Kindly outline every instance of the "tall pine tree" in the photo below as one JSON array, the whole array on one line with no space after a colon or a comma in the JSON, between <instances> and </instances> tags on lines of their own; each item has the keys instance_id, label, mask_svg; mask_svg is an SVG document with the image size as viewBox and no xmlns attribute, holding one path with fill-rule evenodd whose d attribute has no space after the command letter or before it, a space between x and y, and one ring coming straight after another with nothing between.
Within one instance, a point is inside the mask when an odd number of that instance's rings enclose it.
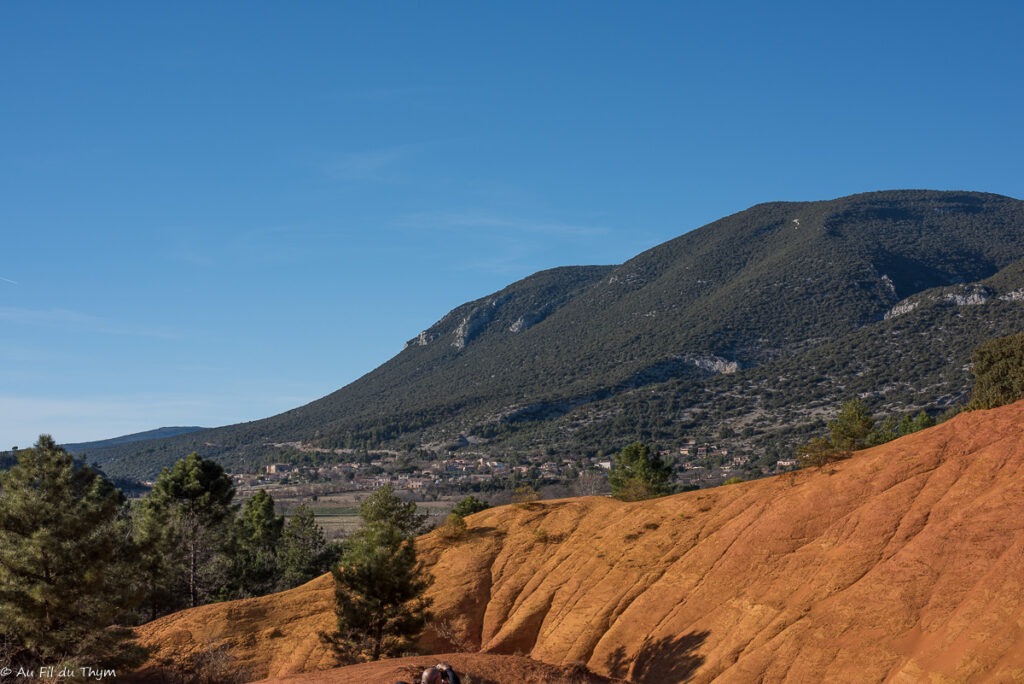
<instances>
[{"instance_id":1,"label":"tall pine tree","mask_svg":"<svg viewBox=\"0 0 1024 684\"><path fill-rule=\"evenodd\" d=\"M48 435L42 435L32 449L20 451L17 464L0 477L0 629L15 652L14 660L24 664L129 665L141 654L129 641L129 631L111 626L138 601L134 588L129 532L123 495L102 474L75 460Z\"/></svg>"},{"instance_id":2,"label":"tall pine tree","mask_svg":"<svg viewBox=\"0 0 1024 684\"><path fill-rule=\"evenodd\" d=\"M161 472L152 490L142 502L136 527L140 544L148 550L146 564L148 575L150 610L158 603L162 612L185 605L195 606L217 597L225 587L230 570L225 551L236 507L232 503L235 491L233 484L220 465L193 453Z\"/></svg>"},{"instance_id":3,"label":"tall pine tree","mask_svg":"<svg viewBox=\"0 0 1024 684\"><path fill-rule=\"evenodd\" d=\"M308 505L300 504L293 512L282 532L278 552L278 561L280 573L279 589L291 588L317 577L331 569L338 556L339 550L336 544L327 542L324 536L323 529L316 523L314 513Z\"/></svg>"},{"instance_id":4,"label":"tall pine tree","mask_svg":"<svg viewBox=\"0 0 1024 684\"><path fill-rule=\"evenodd\" d=\"M266 490L261 489L244 502L240 515L235 523L235 531L233 555L235 568L230 581L236 588L235 594L243 597L263 595L274 590L279 574L278 544L281 538L284 519L276 514L274 500Z\"/></svg>"},{"instance_id":5,"label":"tall pine tree","mask_svg":"<svg viewBox=\"0 0 1024 684\"><path fill-rule=\"evenodd\" d=\"M330 638L339 656L349 662L399 655L410 648L413 640L427 624L430 601L424 595L433 580L416 557L414 534L422 528L424 520L412 504L403 503L388 486L377 490L360 508L364 526L347 540L339 565L333 572L335 581L337 630Z\"/></svg>"}]
</instances>

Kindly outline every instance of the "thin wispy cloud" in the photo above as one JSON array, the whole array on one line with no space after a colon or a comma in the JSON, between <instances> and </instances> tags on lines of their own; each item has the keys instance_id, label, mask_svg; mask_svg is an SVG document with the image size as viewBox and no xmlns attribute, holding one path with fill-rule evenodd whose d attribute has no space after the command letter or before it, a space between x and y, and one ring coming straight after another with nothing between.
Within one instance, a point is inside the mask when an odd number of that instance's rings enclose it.
<instances>
[{"instance_id":1,"label":"thin wispy cloud","mask_svg":"<svg viewBox=\"0 0 1024 684\"><path fill-rule=\"evenodd\" d=\"M18 282L8 278L0 276L0 281L2 281L8 283L12 285L19 285L19 283Z\"/></svg>"},{"instance_id":2,"label":"thin wispy cloud","mask_svg":"<svg viewBox=\"0 0 1024 684\"><path fill-rule=\"evenodd\" d=\"M0 321L8 325L43 326L93 333L121 336L173 339L181 337L180 333L164 328L118 322L79 312L63 309L31 309L15 307L0 307Z\"/></svg>"},{"instance_id":3,"label":"thin wispy cloud","mask_svg":"<svg viewBox=\"0 0 1024 684\"><path fill-rule=\"evenodd\" d=\"M387 146L345 154L325 165L325 171L332 179L344 181L362 181L393 182L399 179L398 170L429 149L442 145L443 141L422 142Z\"/></svg>"},{"instance_id":4,"label":"thin wispy cloud","mask_svg":"<svg viewBox=\"0 0 1024 684\"><path fill-rule=\"evenodd\" d=\"M348 154L327 166L327 172L333 179L348 181L377 181L384 180L386 172L392 169L409 157L413 150L410 146L396 146Z\"/></svg>"}]
</instances>

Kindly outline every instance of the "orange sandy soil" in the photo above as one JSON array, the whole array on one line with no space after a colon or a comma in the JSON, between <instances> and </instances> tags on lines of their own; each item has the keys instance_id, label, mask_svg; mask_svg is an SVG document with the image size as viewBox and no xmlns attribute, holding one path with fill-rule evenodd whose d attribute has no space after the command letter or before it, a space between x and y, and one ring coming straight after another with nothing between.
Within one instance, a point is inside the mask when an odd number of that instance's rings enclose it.
<instances>
[{"instance_id":1,"label":"orange sandy soil","mask_svg":"<svg viewBox=\"0 0 1024 684\"><path fill-rule=\"evenodd\" d=\"M1024 406L1023 402L995 410L969 413L934 428L858 454L825 470L807 470L758 481L634 503L592 497L490 509L470 517L468 538L449 544L433 532L418 539L419 552L437 579L430 591L438 629L428 630L419 644L426 653L469 652L525 656L554 666L584 666L595 673L639 683L700 682L1024 682ZM327 575L296 589L261 598L207 606L171 615L138 628L141 642L156 649L150 665L179 662L203 650L226 648L235 663L256 678L322 670L335 664L317 634L333 626L332 580ZM386 681L396 664L367 666L367 679L314 679L308 681ZM521 682L497 665L479 676L499 684ZM430 664L433 655L409 661Z\"/></svg>"},{"instance_id":2,"label":"orange sandy soil","mask_svg":"<svg viewBox=\"0 0 1024 684\"><path fill-rule=\"evenodd\" d=\"M447 654L439 656L423 656L381 661L333 669L328 671L297 674L261 680L260 684L348 684L353 681L362 684L391 684L402 681L412 684L419 684L421 671L439 662L448 663L454 668L465 684L503 684L507 683L540 684L604 684L619 680L613 680L586 672L585 668L559 667L538 662L524 657L481 654Z\"/></svg>"}]
</instances>

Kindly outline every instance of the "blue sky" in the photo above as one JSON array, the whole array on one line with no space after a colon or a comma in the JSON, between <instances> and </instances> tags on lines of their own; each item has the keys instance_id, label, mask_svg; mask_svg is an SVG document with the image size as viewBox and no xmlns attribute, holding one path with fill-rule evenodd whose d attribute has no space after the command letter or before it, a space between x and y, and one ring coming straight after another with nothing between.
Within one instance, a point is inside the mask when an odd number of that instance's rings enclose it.
<instances>
[{"instance_id":1,"label":"blue sky","mask_svg":"<svg viewBox=\"0 0 1024 684\"><path fill-rule=\"evenodd\" d=\"M620 262L676 235L762 201L820 199L888 188L973 189L1024 198L1024 137L1021 132L1024 4L1016 2L823 3L819 2L374 2L272 3L0 2L0 445L29 445L43 431L66 443L108 437L168 425L219 425L265 417L326 395L387 360L448 310L546 267Z\"/></svg>"}]
</instances>

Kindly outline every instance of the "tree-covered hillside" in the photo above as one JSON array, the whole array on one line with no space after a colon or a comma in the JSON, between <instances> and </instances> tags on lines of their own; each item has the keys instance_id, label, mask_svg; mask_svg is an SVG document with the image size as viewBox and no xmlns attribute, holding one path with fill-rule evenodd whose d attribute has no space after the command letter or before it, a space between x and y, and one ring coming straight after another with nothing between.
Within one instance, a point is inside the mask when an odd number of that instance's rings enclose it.
<instances>
[{"instance_id":1,"label":"tree-covered hillside","mask_svg":"<svg viewBox=\"0 0 1024 684\"><path fill-rule=\"evenodd\" d=\"M693 435L714 435L769 461L790 448L822 415L856 394L885 411L939 410L960 400L969 389L970 351L985 338L1024 329L1024 201L970 192L895 191L863 194L830 201L762 204L683 235L615 267L568 267L535 274L488 297L462 305L410 341L400 354L350 385L308 405L265 420L90 452L110 473L151 473L191 450L222 460L230 469L249 468L278 452L274 444L299 441L325 448L441 448L460 435L477 436L477 451L544 450L553 454L611 452L636 439L671 440Z\"/></svg>"}]
</instances>

